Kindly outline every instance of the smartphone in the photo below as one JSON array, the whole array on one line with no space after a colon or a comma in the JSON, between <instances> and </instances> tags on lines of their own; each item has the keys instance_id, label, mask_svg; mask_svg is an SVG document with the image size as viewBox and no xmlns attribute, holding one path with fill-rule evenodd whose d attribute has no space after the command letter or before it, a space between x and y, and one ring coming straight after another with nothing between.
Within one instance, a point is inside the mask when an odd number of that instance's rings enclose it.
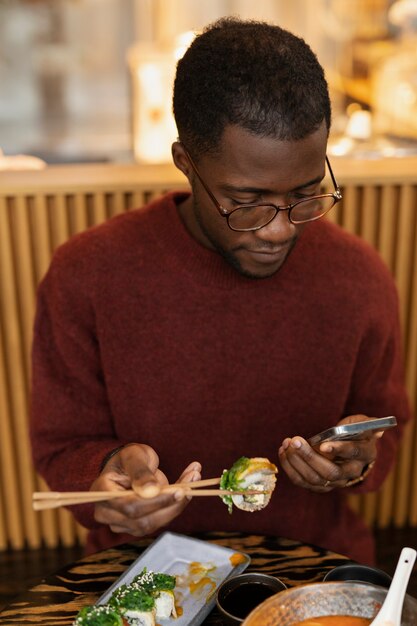
<instances>
[{"instance_id":1,"label":"smartphone","mask_svg":"<svg viewBox=\"0 0 417 626\"><path fill-rule=\"evenodd\" d=\"M319 433L307 440L312 447L320 444L326 441L352 440L360 438L363 434L371 431L386 430L397 425L397 419L393 416L387 416L389 417L378 418L347 424L339 425L325 430Z\"/></svg>"}]
</instances>

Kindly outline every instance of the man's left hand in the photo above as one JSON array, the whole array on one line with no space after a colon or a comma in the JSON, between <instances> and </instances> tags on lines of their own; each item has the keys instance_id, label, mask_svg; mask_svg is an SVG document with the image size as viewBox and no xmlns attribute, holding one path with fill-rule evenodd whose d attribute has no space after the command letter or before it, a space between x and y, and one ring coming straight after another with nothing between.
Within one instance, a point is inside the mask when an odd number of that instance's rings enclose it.
<instances>
[{"instance_id":1,"label":"man's left hand","mask_svg":"<svg viewBox=\"0 0 417 626\"><path fill-rule=\"evenodd\" d=\"M383 431L374 431L369 433L365 433L360 439L324 442L316 448L312 448L305 439L299 436L285 439L279 449L278 454L281 465L289 478L295 485L317 492L324 493L340 487L344 487L352 480L360 478L367 466L374 462L377 456L377 441L383 435ZM371 418L363 415L353 415L340 420L337 425L367 420Z\"/></svg>"}]
</instances>

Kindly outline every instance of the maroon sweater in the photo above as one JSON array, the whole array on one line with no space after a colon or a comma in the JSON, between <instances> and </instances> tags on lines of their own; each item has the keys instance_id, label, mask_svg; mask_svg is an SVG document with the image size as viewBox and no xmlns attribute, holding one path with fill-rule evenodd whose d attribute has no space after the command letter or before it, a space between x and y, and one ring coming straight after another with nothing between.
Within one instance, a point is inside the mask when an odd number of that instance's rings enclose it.
<instances>
[{"instance_id":1,"label":"maroon sweater","mask_svg":"<svg viewBox=\"0 0 417 626\"><path fill-rule=\"evenodd\" d=\"M216 253L201 246L190 236L177 215L176 205L185 195L170 194L142 209L124 214L75 237L57 250L49 271L39 288L34 340L31 433L35 465L53 490L86 490L91 486L105 453L125 442L149 443L158 452L161 468L173 482L190 461L201 460L204 477L217 476L240 456L266 456L277 463L277 450L284 437L298 435L307 437L337 422L345 415L361 413L371 416L396 415L400 425L381 438L376 466L361 486L319 494L292 485L282 470L270 505L261 512L251 513L235 510L231 516L220 499L196 498L170 527L178 531L233 530L280 535L318 544L364 562L372 561L372 535L346 504L347 493L377 490L391 467L400 434L409 412L402 376L396 293L391 276L372 248L323 219L308 226L284 266L273 276L259 281L241 276ZM89 550L99 549L127 539L126 535L116 535L94 521L90 504L73 508L77 519L90 529Z\"/></svg>"}]
</instances>

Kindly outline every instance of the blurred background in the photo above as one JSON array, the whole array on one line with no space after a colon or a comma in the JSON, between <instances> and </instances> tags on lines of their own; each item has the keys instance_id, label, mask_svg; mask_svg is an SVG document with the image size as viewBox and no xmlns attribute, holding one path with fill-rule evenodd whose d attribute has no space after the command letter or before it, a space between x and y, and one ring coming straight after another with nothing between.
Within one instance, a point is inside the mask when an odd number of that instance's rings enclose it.
<instances>
[{"instance_id":1,"label":"blurred background","mask_svg":"<svg viewBox=\"0 0 417 626\"><path fill-rule=\"evenodd\" d=\"M170 160L170 145L176 133L171 114L171 90L176 61L197 31L222 15L232 14L274 22L305 38L317 54L327 73L334 109L334 119L329 153L362 157L397 156L417 153L417 0L252 0L0 0L0 147L7 156L23 153L40 157L48 163L93 162L162 162Z\"/></svg>"}]
</instances>

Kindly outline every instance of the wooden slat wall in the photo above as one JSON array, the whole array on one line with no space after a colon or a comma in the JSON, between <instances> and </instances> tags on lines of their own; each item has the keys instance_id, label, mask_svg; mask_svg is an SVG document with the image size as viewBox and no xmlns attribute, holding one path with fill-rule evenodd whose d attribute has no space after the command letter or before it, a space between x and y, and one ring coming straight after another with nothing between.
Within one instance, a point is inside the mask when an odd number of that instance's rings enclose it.
<instances>
[{"instance_id":1,"label":"wooden slat wall","mask_svg":"<svg viewBox=\"0 0 417 626\"><path fill-rule=\"evenodd\" d=\"M397 184L378 185L354 184L344 187L344 200L329 217L349 231L362 237L377 249L395 277L400 297L400 309L403 333L404 352L407 386L414 411L417 405L417 202L417 183L403 182L399 179ZM351 497L351 504L370 524L380 527L385 527L392 523L399 528L407 525L417 526L417 431L415 421L408 426L396 467L379 493L358 497Z\"/></svg>"},{"instance_id":2,"label":"wooden slat wall","mask_svg":"<svg viewBox=\"0 0 417 626\"><path fill-rule=\"evenodd\" d=\"M71 546L84 541L85 533L65 510L34 513L31 507L31 492L47 488L33 470L27 433L29 362L36 286L48 267L53 250L72 235L122 212L141 205L167 189L185 187L185 182L172 166L149 167L130 165L51 166L42 172L0 174L0 538L0 549L62 545ZM345 197L328 218L362 237L377 249L395 277L400 294L407 383L413 408L417 404L417 158L378 162L336 161L334 167ZM397 465L379 493L350 499L353 506L372 525L384 527L390 524L417 526L417 429L414 423L408 427Z\"/></svg>"}]
</instances>

